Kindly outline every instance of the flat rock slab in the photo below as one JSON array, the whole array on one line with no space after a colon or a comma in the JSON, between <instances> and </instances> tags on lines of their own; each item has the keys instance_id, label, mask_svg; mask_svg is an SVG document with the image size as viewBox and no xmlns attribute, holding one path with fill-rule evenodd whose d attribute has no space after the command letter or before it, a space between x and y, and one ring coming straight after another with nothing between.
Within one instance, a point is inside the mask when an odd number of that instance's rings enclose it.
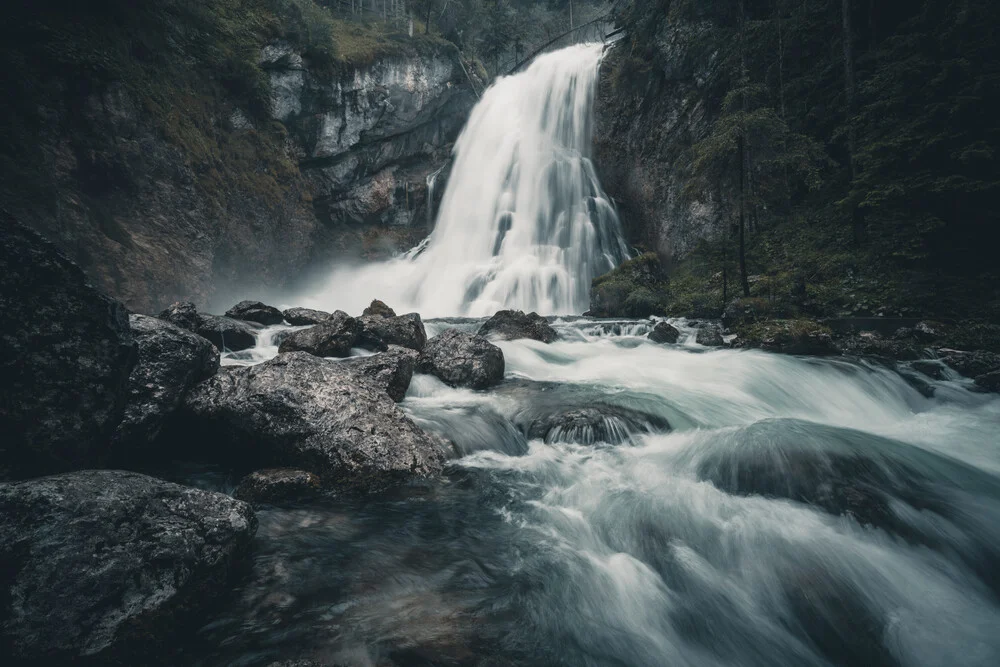
<instances>
[{"instance_id":1,"label":"flat rock slab","mask_svg":"<svg viewBox=\"0 0 1000 667\"><path fill-rule=\"evenodd\" d=\"M184 487L140 474L120 471L83 471L0 485L0 562L4 563L0 608L2 640L17 661L41 664L75 663L89 658L100 663L145 664L162 647L156 643L181 630L196 629L199 619L194 615L225 591L229 577L239 562L246 557L258 524L250 506L226 495Z\"/></svg>"}]
</instances>

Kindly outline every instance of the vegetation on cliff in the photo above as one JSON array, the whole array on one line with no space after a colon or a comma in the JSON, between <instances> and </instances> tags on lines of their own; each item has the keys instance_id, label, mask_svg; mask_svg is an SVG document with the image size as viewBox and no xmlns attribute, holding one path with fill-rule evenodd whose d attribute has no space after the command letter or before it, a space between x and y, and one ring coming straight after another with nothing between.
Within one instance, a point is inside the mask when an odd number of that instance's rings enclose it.
<instances>
[{"instance_id":1,"label":"vegetation on cliff","mask_svg":"<svg viewBox=\"0 0 1000 667\"><path fill-rule=\"evenodd\" d=\"M609 61L617 94L639 101L636 122L654 124L668 120L640 117L658 95L675 93L665 82L687 59L699 63L699 110L705 119L704 130L682 141L689 154L677 164L689 186L684 193L691 203L711 205L717 222L698 248L671 266L672 311L684 312L701 303L711 303L717 313L736 294L780 301L814 314L868 313L1000 316L994 232L998 222L995 203L1000 191L1000 162L994 156L1000 125L989 101L999 93L1000 65L991 28L1000 20L1000 6L990 1L801 0L757 1L630 0L616 6L616 19L627 35Z\"/></svg>"}]
</instances>

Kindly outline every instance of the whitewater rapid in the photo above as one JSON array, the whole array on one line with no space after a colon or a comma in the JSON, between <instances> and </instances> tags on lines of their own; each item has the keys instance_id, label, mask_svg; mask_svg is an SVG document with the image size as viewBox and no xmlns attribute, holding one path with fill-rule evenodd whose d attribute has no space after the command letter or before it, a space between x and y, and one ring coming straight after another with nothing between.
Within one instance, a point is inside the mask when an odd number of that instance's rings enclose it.
<instances>
[{"instance_id":1,"label":"whitewater rapid","mask_svg":"<svg viewBox=\"0 0 1000 667\"><path fill-rule=\"evenodd\" d=\"M924 378L935 394L929 399L893 370L859 361L807 358L700 346L688 321L670 320L683 334L676 345L654 344L645 337L654 321L554 319L560 339L550 344L524 340L498 342L507 360L504 384L485 392L447 387L433 376L415 375L401 407L415 422L454 444L454 460L442 479L378 496L261 510L253 572L237 599L203 632L213 651L198 665L265 664L278 659L310 659L338 664L580 666L596 667L869 665L933 667L1000 665L1000 396L974 393L969 380ZM606 416L592 425L535 431L537 424L590 410ZM228 362L257 363L275 354L276 327L261 332L261 346ZM429 336L451 327L475 332L483 319L450 318L426 322Z\"/></svg>"},{"instance_id":2,"label":"whitewater rapid","mask_svg":"<svg viewBox=\"0 0 1000 667\"><path fill-rule=\"evenodd\" d=\"M581 313L588 310L591 279L612 269L628 255L617 214L601 187L590 159L593 100L602 50L600 43L573 46L538 57L526 71L496 80L475 107L456 144L452 169L433 231L424 244L404 256L383 263L336 268L319 288L294 300L297 304L322 309L358 312L375 297L390 303L399 311L418 311L425 317L466 315L483 317L506 307L549 314Z\"/></svg>"}]
</instances>

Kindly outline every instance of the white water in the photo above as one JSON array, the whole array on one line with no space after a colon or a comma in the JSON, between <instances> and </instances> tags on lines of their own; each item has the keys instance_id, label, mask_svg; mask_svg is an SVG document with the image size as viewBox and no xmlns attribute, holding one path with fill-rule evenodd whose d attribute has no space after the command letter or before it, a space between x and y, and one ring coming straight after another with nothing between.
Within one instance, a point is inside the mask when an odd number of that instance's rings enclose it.
<instances>
[{"instance_id":1,"label":"white water","mask_svg":"<svg viewBox=\"0 0 1000 667\"><path fill-rule=\"evenodd\" d=\"M301 305L329 310L338 308L357 313L374 298L382 299L401 312L414 310L425 316L488 315L506 307L549 314L577 314L588 310L590 279L615 267L627 254L616 213L601 188L590 160L593 99L602 49L600 44L578 45L540 56L525 72L500 79L482 96L455 146L455 159L434 230L425 245L405 256L384 263L335 270L319 291L296 300Z\"/></svg>"}]
</instances>

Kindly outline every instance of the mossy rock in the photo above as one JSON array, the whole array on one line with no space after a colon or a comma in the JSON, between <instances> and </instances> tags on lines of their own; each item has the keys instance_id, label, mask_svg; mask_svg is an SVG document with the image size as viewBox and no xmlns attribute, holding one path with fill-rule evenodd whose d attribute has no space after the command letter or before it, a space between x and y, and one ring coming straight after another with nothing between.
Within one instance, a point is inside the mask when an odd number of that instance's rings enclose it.
<instances>
[{"instance_id":1,"label":"mossy rock","mask_svg":"<svg viewBox=\"0 0 1000 667\"><path fill-rule=\"evenodd\" d=\"M667 283L659 259L655 253L646 253L625 262L614 270L593 280L591 291L591 307L590 314L597 317L627 317L642 318L666 313L668 302Z\"/></svg>"},{"instance_id":2,"label":"mossy rock","mask_svg":"<svg viewBox=\"0 0 1000 667\"><path fill-rule=\"evenodd\" d=\"M821 356L838 355L839 351L834 344L830 328L808 319L779 319L760 321L735 326L736 337L735 346L743 348L751 348L780 353Z\"/></svg>"}]
</instances>

